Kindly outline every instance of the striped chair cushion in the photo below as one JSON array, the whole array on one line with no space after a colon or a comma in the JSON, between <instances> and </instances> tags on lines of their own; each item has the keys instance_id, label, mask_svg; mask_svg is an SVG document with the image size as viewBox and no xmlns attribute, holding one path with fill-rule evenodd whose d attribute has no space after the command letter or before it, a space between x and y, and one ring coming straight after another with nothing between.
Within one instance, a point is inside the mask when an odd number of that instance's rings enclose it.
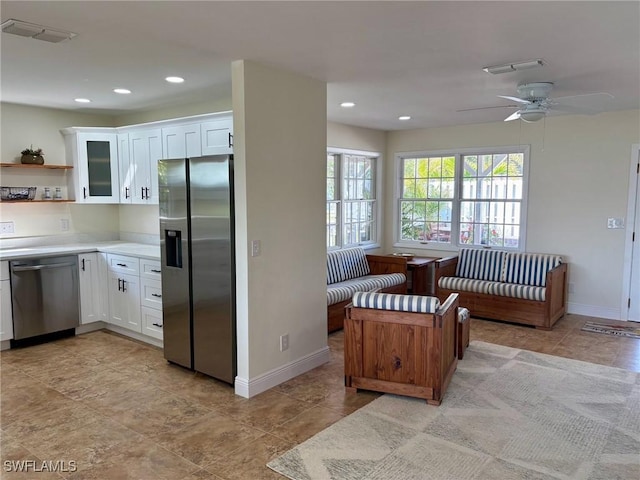
<instances>
[{"instance_id":1,"label":"striped chair cushion","mask_svg":"<svg viewBox=\"0 0 640 480\"><path fill-rule=\"evenodd\" d=\"M548 271L556 267L562 263L562 257L557 255L545 254L515 253L507 253L505 257L505 263L501 281L506 283L542 287L546 286L546 275ZM521 299L527 297L517 297Z\"/></svg>"},{"instance_id":2,"label":"striped chair cushion","mask_svg":"<svg viewBox=\"0 0 640 480\"><path fill-rule=\"evenodd\" d=\"M453 277L441 277L438 282L438 287L444 289L455 291L462 291L480 293L489 293L489 286L497 282L482 280L477 280L465 278Z\"/></svg>"},{"instance_id":3,"label":"striped chair cushion","mask_svg":"<svg viewBox=\"0 0 640 480\"><path fill-rule=\"evenodd\" d=\"M387 288L404 283L406 280L406 275L399 273L394 274L376 275L371 275L334 284L327 287L327 305L332 305L352 298L355 292L368 292L375 289Z\"/></svg>"},{"instance_id":4,"label":"striped chair cushion","mask_svg":"<svg viewBox=\"0 0 640 480\"><path fill-rule=\"evenodd\" d=\"M516 298L545 302L546 294L546 288L544 287L495 282L490 285L488 293L492 295Z\"/></svg>"},{"instance_id":5,"label":"striped chair cushion","mask_svg":"<svg viewBox=\"0 0 640 480\"><path fill-rule=\"evenodd\" d=\"M503 263L505 252L501 251L480 249L466 249L462 248L460 252L456 270L456 276L469 279L493 281L501 281L503 267Z\"/></svg>"},{"instance_id":6,"label":"striped chair cushion","mask_svg":"<svg viewBox=\"0 0 640 480\"><path fill-rule=\"evenodd\" d=\"M435 297L412 295L393 294L368 292L355 292L352 301L354 307L408 312L427 313L435 313L438 309L440 305L439 299Z\"/></svg>"},{"instance_id":7,"label":"striped chair cushion","mask_svg":"<svg viewBox=\"0 0 640 480\"><path fill-rule=\"evenodd\" d=\"M332 284L359 277L368 275L370 271L364 248L357 247L348 249L327 251L327 284Z\"/></svg>"}]
</instances>

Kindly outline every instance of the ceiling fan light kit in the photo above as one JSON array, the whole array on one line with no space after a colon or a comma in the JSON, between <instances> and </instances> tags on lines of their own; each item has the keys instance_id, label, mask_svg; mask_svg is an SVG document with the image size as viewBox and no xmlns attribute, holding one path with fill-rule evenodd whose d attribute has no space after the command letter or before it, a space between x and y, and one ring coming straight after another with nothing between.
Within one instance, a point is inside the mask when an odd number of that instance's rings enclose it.
<instances>
[{"instance_id":1,"label":"ceiling fan light kit","mask_svg":"<svg viewBox=\"0 0 640 480\"><path fill-rule=\"evenodd\" d=\"M511 63L499 65L484 67L483 71L493 74L499 74L512 72L517 71L544 66L544 63L543 59L536 59L527 61Z\"/></svg>"}]
</instances>

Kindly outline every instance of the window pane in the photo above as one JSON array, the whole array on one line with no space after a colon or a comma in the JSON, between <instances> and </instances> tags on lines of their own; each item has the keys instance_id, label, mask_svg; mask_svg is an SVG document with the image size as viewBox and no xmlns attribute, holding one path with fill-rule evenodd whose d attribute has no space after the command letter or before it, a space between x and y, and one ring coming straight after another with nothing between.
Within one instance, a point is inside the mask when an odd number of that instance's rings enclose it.
<instances>
[{"instance_id":1,"label":"window pane","mask_svg":"<svg viewBox=\"0 0 640 480\"><path fill-rule=\"evenodd\" d=\"M428 178L428 159L418 159L417 162L417 173L416 177L419 178Z\"/></svg>"},{"instance_id":2,"label":"window pane","mask_svg":"<svg viewBox=\"0 0 640 480\"><path fill-rule=\"evenodd\" d=\"M440 158L432 158L430 159L429 160L429 177L433 178L434 177L441 177L442 175L442 159Z\"/></svg>"},{"instance_id":3,"label":"window pane","mask_svg":"<svg viewBox=\"0 0 640 480\"><path fill-rule=\"evenodd\" d=\"M403 182L403 188L402 197L407 198L415 198L417 197L416 192L416 183L414 179L405 179Z\"/></svg>"},{"instance_id":4,"label":"window pane","mask_svg":"<svg viewBox=\"0 0 640 480\"><path fill-rule=\"evenodd\" d=\"M447 158L443 158L442 171L443 177L448 177L452 178L455 177L455 157L445 157Z\"/></svg>"},{"instance_id":5,"label":"window pane","mask_svg":"<svg viewBox=\"0 0 640 480\"><path fill-rule=\"evenodd\" d=\"M473 176L477 176L478 171L477 166L477 156L464 156L463 165L463 177Z\"/></svg>"},{"instance_id":6,"label":"window pane","mask_svg":"<svg viewBox=\"0 0 640 480\"><path fill-rule=\"evenodd\" d=\"M449 180L443 180L442 182L441 197L444 198L450 199L454 198L454 191L455 189L454 184L455 186L454 181L453 179Z\"/></svg>"},{"instance_id":7,"label":"window pane","mask_svg":"<svg viewBox=\"0 0 640 480\"><path fill-rule=\"evenodd\" d=\"M416 160L414 159L405 159L404 162L404 169L403 167L404 174L404 178L411 178L415 177Z\"/></svg>"}]
</instances>

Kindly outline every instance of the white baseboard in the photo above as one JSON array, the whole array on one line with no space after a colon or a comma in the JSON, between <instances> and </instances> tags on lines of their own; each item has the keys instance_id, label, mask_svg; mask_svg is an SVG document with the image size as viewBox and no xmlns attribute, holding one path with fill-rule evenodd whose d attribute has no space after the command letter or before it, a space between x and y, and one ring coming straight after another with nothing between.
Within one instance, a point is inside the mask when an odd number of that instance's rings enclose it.
<instances>
[{"instance_id":1,"label":"white baseboard","mask_svg":"<svg viewBox=\"0 0 640 480\"><path fill-rule=\"evenodd\" d=\"M0 351L2 351L10 349L10 340L3 340L5 341L0 341Z\"/></svg>"},{"instance_id":2,"label":"white baseboard","mask_svg":"<svg viewBox=\"0 0 640 480\"><path fill-rule=\"evenodd\" d=\"M110 324L106 324L106 329L148 344L161 348L163 348L163 341L154 338L116 325Z\"/></svg>"},{"instance_id":3,"label":"white baseboard","mask_svg":"<svg viewBox=\"0 0 640 480\"><path fill-rule=\"evenodd\" d=\"M106 328L107 324L101 321L95 322L78 326L75 330L76 335L87 333L99 330Z\"/></svg>"},{"instance_id":4,"label":"white baseboard","mask_svg":"<svg viewBox=\"0 0 640 480\"><path fill-rule=\"evenodd\" d=\"M619 308L604 307L570 302L567 305L567 313L576 314L614 320L621 320L621 313Z\"/></svg>"},{"instance_id":5,"label":"white baseboard","mask_svg":"<svg viewBox=\"0 0 640 480\"><path fill-rule=\"evenodd\" d=\"M322 349L284 365L251 379L248 379L237 376L235 380L235 393L241 397L250 398L278 385L288 380L330 361L330 351L328 346Z\"/></svg>"}]
</instances>

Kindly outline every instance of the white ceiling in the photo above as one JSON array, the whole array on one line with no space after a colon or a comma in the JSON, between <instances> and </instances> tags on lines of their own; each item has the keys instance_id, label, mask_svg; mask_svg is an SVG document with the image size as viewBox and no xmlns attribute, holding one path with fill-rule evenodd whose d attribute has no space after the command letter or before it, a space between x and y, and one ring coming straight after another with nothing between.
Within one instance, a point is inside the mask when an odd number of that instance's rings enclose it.
<instances>
[{"instance_id":1,"label":"white ceiling","mask_svg":"<svg viewBox=\"0 0 640 480\"><path fill-rule=\"evenodd\" d=\"M500 121L516 109L500 108L458 113L458 109L511 104L495 95L515 95L518 82L554 81L553 97L608 91L614 98L601 108L609 111L640 108L640 2L443 1L401 2L354 1L320 2L108 1L1 1L2 22L12 18L75 32L78 37L55 44L3 33L1 37L1 99L6 102L108 114L123 114L206 99L231 98L230 61L241 59L256 61L328 82L328 120L359 126L388 130ZM482 66L543 58L545 67L500 75L483 73ZM169 75L184 76L186 83L172 86L162 79ZM111 92L118 86L134 91L126 97ZM93 102L85 107L72 100L77 97L89 97ZM339 108L340 101L355 101L355 109ZM398 115L412 115L410 122L397 121Z\"/></svg>"}]
</instances>

